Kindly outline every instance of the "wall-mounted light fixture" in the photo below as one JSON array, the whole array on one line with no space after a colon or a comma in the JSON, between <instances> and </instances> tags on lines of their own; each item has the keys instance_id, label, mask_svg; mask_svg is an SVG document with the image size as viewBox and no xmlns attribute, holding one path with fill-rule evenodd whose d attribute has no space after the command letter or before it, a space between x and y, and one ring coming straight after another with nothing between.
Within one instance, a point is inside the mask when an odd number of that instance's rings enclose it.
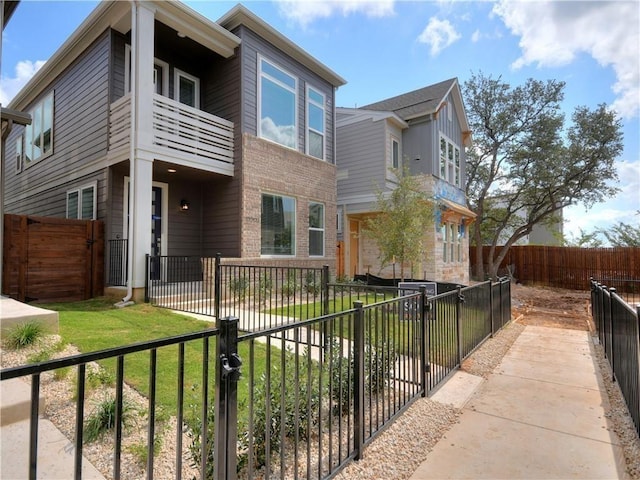
<instances>
[{"instance_id":1,"label":"wall-mounted light fixture","mask_svg":"<svg viewBox=\"0 0 640 480\"><path fill-rule=\"evenodd\" d=\"M180 203L180 208L182 211L186 211L189 210L190 204L188 200L184 199L182 199Z\"/></svg>"}]
</instances>

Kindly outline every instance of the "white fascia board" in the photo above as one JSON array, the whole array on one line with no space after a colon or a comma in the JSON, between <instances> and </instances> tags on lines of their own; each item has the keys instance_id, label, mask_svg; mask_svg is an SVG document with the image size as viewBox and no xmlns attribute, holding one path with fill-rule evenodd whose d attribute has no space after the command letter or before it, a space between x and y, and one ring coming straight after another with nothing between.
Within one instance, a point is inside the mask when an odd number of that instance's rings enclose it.
<instances>
[{"instance_id":1,"label":"white fascia board","mask_svg":"<svg viewBox=\"0 0 640 480\"><path fill-rule=\"evenodd\" d=\"M349 109L341 108L336 110L337 114L340 109L340 113L349 114L354 113L348 118L344 118L336 121L336 126L338 127L345 126L366 120L370 120L376 122L384 120L388 120L392 123L396 124L399 128L403 129L408 128L408 124L394 113L393 112L355 109Z\"/></svg>"},{"instance_id":2,"label":"white fascia board","mask_svg":"<svg viewBox=\"0 0 640 480\"><path fill-rule=\"evenodd\" d=\"M337 88L347 83L345 79L343 78L309 54L303 49L288 39L252 12L239 3L216 22L230 31L241 25L244 25L297 61L302 64Z\"/></svg>"}]
</instances>

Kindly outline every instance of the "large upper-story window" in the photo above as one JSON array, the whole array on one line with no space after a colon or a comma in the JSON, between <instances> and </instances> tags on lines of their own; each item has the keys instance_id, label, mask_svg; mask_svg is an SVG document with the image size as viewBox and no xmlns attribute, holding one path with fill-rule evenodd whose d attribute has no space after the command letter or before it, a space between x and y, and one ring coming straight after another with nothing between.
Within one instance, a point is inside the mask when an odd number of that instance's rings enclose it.
<instances>
[{"instance_id":1,"label":"large upper-story window","mask_svg":"<svg viewBox=\"0 0 640 480\"><path fill-rule=\"evenodd\" d=\"M445 136L441 134L440 139L440 177L450 183L459 187L461 186L460 159L460 148Z\"/></svg>"},{"instance_id":2,"label":"large upper-story window","mask_svg":"<svg viewBox=\"0 0 640 480\"><path fill-rule=\"evenodd\" d=\"M324 205L320 203L310 202L309 207L309 256L324 256L324 234L325 232Z\"/></svg>"},{"instance_id":3,"label":"large upper-story window","mask_svg":"<svg viewBox=\"0 0 640 480\"><path fill-rule=\"evenodd\" d=\"M271 194L262 194L261 217L261 255L282 255L291 256L295 255L295 231L296 203L294 198Z\"/></svg>"},{"instance_id":4,"label":"large upper-story window","mask_svg":"<svg viewBox=\"0 0 640 480\"><path fill-rule=\"evenodd\" d=\"M297 95L297 79L283 70L263 58L259 58L259 91L258 114L259 119L258 136L291 148L297 148L297 122L296 117Z\"/></svg>"},{"instance_id":5,"label":"large upper-story window","mask_svg":"<svg viewBox=\"0 0 640 480\"><path fill-rule=\"evenodd\" d=\"M72 219L77 219L92 220L96 218L96 183L72 190L67 192L67 218Z\"/></svg>"},{"instance_id":6,"label":"large upper-story window","mask_svg":"<svg viewBox=\"0 0 640 480\"><path fill-rule=\"evenodd\" d=\"M309 87L307 89L307 154L324 160L325 142L325 98L323 94L313 88Z\"/></svg>"},{"instance_id":7,"label":"large upper-story window","mask_svg":"<svg viewBox=\"0 0 640 480\"><path fill-rule=\"evenodd\" d=\"M33 108L30 113L32 120L31 125L27 125L25 130L24 151L25 169L52 153L53 140L54 93L52 91L37 104Z\"/></svg>"}]
</instances>

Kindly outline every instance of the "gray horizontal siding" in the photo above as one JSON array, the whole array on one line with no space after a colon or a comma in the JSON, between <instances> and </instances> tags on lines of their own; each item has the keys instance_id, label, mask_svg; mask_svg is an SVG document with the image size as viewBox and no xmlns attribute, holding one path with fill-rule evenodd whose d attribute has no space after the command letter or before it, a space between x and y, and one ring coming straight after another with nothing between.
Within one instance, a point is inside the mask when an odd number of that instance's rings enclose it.
<instances>
[{"instance_id":1,"label":"gray horizontal siding","mask_svg":"<svg viewBox=\"0 0 640 480\"><path fill-rule=\"evenodd\" d=\"M337 128L337 141L338 195L338 203L342 203L344 197L375 194L376 188L380 189L384 188L384 181L386 177L386 136L385 121L374 122L369 119ZM348 174L347 178L342 179L341 174Z\"/></svg>"},{"instance_id":2,"label":"gray horizontal siding","mask_svg":"<svg viewBox=\"0 0 640 480\"><path fill-rule=\"evenodd\" d=\"M97 171L103 169L97 164L88 171L86 167L106 155L108 142L110 32L106 31L41 93L38 100L54 90L54 121L52 154L18 173L15 169L15 145L17 136L25 131L23 127L15 128L8 138L5 159L5 207L8 212L63 217L66 213L66 191L89 178L100 178L99 198L105 198L105 174ZM98 211L99 218L105 214Z\"/></svg>"},{"instance_id":3,"label":"gray horizontal siding","mask_svg":"<svg viewBox=\"0 0 640 480\"><path fill-rule=\"evenodd\" d=\"M262 56L269 61L282 68L298 79L297 89L298 99L297 119L298 123L298 151L305 153L306 131L306 86L311 86L325 95L325 116L326 162L335 163L333 153L334 145L333 134L334 126L333 111L335 106L334 87L305 67L297 62L244 26L240 26L233 33L239 36L242 40L241 50L242 54L242 79L244 90L243 113L241 126L242 131L257 135L258 121L257 117L258 79L258 55Z\"/></svg>"}]
</instances>

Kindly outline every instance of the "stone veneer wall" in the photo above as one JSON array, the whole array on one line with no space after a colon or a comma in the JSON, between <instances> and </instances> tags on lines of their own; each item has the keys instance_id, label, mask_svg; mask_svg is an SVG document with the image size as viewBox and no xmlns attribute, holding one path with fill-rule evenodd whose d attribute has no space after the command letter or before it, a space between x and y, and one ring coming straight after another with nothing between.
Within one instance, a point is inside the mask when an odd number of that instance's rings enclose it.
<instances>
[{"instance_id":1,"label":"stone veneer wall","mask_svg":"<svg viewBox=\"0 0 640 480\"><path fill-rule=\"evenodd\" d=\"M334 165L246 133L242 136L241 231L241 256L244 263L250 260L252 264L266 265L320 267L327 264L334 273L336 266L336 169ZM261 257L261 193L278 194L296 198L296 257ZM325 207L325 257L308 257L308 206L310 201L323 203Z\"/></svg>"}]
</instances>

